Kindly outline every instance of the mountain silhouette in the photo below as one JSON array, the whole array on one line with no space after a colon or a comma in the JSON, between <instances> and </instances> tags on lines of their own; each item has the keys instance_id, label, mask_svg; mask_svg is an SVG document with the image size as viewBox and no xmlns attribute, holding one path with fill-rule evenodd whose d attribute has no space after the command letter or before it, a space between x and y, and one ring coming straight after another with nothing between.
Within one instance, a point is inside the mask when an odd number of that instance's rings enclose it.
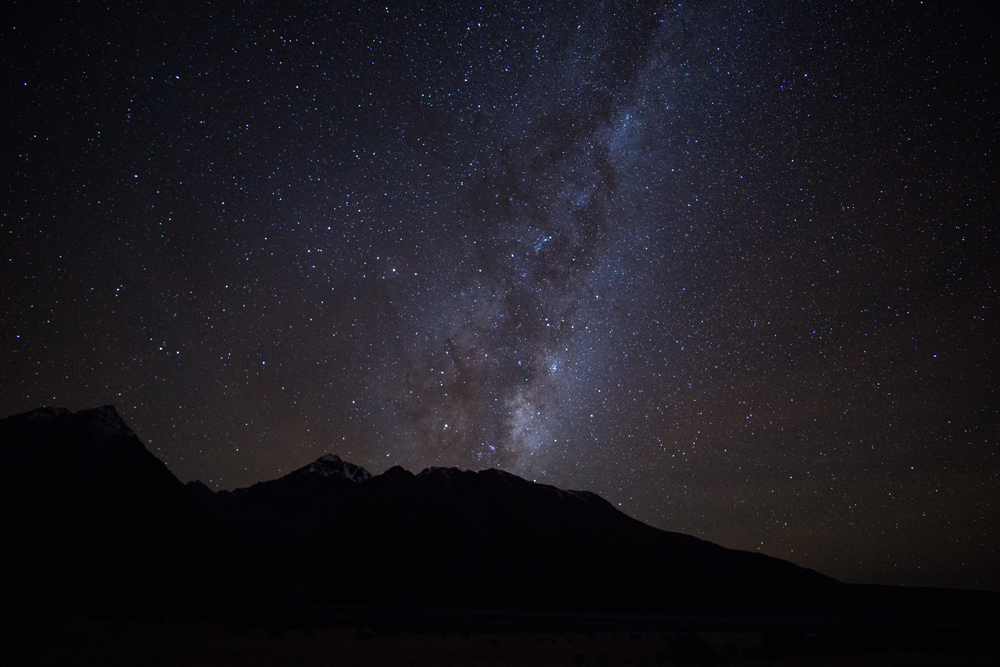
<instances>
[{"instance_id":1,"label":"mountain silhouette","mask_svg":"<svg viewBox=\"0 0 1000 667\"><path fill-rule=\"evenodd\" d=\"M729 549L686 535L656 529L625 515L597 495L530 482L502 470L465 471L452 468L429 468L416 475L396 466L378 476L329 454L283 477L232 491L213 492L200 482L182 484L142 443L110 405L75 413L47 407L0 420L0 526L9 546L4 549L5 595L114 595L389 608L490 610L577 613L773 616L829 616L867 609L889 614L935 608L937 613L997 614L997 594L849 585L777 558Z\"/></svg>"},{"instance_id":2,"label":"mountain silhouette","mask_svg":"<svg viewBox=\"0 0 1000 667\"><path fill-rule=\"evenodd\" d=\"M188 489L146 448L110 405L74 413L62 408L46 408L0 420L0 526L10 545L3 553L11 576L2 585L10 591L80 594L100 593L157 595L180 587L194 593L190 576L213 560L205 548L215 540L211 517Z\"/></svg>"}]
</instances>

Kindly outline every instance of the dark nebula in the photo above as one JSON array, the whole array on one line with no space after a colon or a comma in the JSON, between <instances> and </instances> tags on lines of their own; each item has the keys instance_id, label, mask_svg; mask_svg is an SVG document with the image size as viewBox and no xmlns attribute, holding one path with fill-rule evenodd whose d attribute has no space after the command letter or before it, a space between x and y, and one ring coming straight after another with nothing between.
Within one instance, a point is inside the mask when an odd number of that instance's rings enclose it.
<instances>
[{"instance_id":1,"label":"dark nebula","mask_svg":"<svg viewBox=\"0 0 1000 667\"><path fill-rule=\"evenodd\" d=\"M51 404L77 410L110 403L179 478L230 489L281 476L329 452L378 474L392 465L503 469L537 482L593 491L640 520L735 548L761 551L848 581L999 588L1000 464L998 457L998 232L996 11L941 3L527 3L463 6L296 3L136 3L124 8L18 2L3 10L4 122L0 232L0 417Z\"/></svg>"}]
</instances>

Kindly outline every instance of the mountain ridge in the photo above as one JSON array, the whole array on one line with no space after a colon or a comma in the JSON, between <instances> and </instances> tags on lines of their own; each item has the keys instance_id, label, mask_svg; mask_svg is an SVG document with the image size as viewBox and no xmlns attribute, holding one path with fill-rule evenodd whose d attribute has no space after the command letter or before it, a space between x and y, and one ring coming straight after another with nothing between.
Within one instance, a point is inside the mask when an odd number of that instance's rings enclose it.
<instances>
[{"instance_id":1,"label":"mountain ridge","mask_svg":"<svg viewBox=\"0 0 1000 667\"><path fill-rule=\"evenodd\" d=\"M732 550L688 535L660 530L627 516L597 494L540 484L497 469L477 471L432 467L415 474L396 466L377 476L330 453L282 477L235 490L212 491L200 482L181 483L144 445L110 405L75 413L59 408L43 408L0 420L0 526L15 547L2 557L25 577L4 584L11 593L150 595L370 607L506 610L585 613L834 616L860 612L866 605L886 613L906 612L895 593L848 585L789 562L756 553ZM985 595L987 613L998 617L998 596Z\"/></svg>"}]
</instances>

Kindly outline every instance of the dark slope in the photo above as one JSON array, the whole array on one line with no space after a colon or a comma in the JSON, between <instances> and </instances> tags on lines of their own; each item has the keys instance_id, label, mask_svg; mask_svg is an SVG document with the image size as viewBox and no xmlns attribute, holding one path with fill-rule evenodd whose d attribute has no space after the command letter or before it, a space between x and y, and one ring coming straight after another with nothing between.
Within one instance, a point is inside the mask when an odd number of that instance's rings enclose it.
<instances>
[{"instance_id":1,"label":"dark slope","mask_svg":"<svg viewBox=\"0 0 1000 667\"><path fill-rule=\"evenodd\" d=\"M5 563L4 589L11 592L161 594L195 591L201 583L196 573L212 567L219 526L162 462L148 452L111 405L73 413L64 409L46 408L0 420L0 523L7 546L2 553Z\"/></svg>"},{"instance_id":2,"label":"dark slope","mask_svg":"<svg viewBox=\"0 0 1000 667\"><path fill-rule=\"evenodd\" d=\"M142 444L110 406L75 413L49 407L0 421L0 526L10 545L3 553L5 571L19 573L4 585L15 593L97 594L380 607L656 614L843 617L871 612L883 618L942 608L947 617L998 615L996 594L850 586L776 558L726 549L689 536L661 531L631 519L594 494L535 484L496 469L474 472L432 467L415 476L398 466L377 477L330 454L282 478L231 492L214 493L198 482L182 485Z\"/></svg>"},{"instance_id":3,"label":"dark slope","mask_svg":"<svg viewBox=\"0 0 1000 667\"><path fill-rule=\"evenodd\" d=\"M688 536L656 530L622 514L596 495L532 483L498 470L475 472L437 468L414 475L397 467L360 484L338 476L311 479L298 473L236 492L215 494L214 505L256 551L254 558L270 563L279 572L297 571L309 584L294 591L294 599L365 599L380 605L508 608L559 611L609 611L639 613L753 613L809 610L841 586L831 579L780 560L726 549Z\"/></svg>"}]
</instances>

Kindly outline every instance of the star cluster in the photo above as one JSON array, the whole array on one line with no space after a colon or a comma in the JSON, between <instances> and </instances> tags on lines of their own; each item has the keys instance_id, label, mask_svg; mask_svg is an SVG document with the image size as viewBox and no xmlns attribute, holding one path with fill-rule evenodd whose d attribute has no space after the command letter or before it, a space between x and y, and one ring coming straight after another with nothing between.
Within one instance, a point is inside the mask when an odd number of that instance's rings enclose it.
<instances>
[{"instance_id":1,"label":"star cluster","mask_svg":"<svg viewBox=\"0 0 1000 667\"><path fill-rule=\"evenodd\" d=\"M5 91L0 272L0 411L4 416L49 404L79 409L110 402L178 477L228 489L283 475L329 451L378 473L393 465L505 469L538 482L594 491L651 525L785 558L849 581L999 588L1000 465L997 449L997 228L995 11L935 3L513 3L456 6L301 3L134 3L120 7L15 2L1 22Z\"/></svg>"}]
</instances>

